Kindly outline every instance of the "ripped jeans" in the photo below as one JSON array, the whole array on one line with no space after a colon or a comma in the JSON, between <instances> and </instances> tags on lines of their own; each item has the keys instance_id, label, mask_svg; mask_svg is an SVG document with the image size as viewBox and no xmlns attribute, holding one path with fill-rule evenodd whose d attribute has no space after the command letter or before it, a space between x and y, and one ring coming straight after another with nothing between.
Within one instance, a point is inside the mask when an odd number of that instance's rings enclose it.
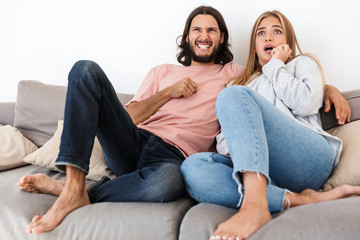
<instances>
[{"instance_id":1,"label":"ripped jeans","mask_svg":"<svg viewBox=\"0 0 360 240\"><path fill-rule=\"evenodd\" d=\"M216 107L217 115L229 149L230 156L216 153L198 153L187 158L182 165L181 169L188 192L196 201L212 203L234 208L240 207L245 192L240 173L248 171L262 174L268 179L267 196L270 212L282 211L286 191L300 192L307 188L316 189L320 188L330 175L334 166L334 155L333 150L326 139L321 135L288 117L264 98L250 89L240 86L233 86L225 89L219 94Z\"/></svg>"}]
</instances>

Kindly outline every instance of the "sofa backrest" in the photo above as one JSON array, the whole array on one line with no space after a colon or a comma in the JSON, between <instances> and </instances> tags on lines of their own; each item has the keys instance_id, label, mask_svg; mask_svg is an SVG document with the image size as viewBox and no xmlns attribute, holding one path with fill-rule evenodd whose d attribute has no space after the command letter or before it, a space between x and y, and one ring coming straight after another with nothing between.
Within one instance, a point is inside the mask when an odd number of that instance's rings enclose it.
<instances>
[{"instance_id":1,"label":"sofa backrest","mask_svg":"<svg viewBox=\"0 0 360 240\"><path fill-rule=\"evenodd\" d=\"M3 102L1 103L0 104L0 124L3 125L10 125L12 126L14 122L15 112L15 102Z\"/></svg>"},{"instance_id":2,"label":"sofa backrest","mask_svg":"<svg viewBox=\"0 0 360 240\"><path fill-rule=\"evenodd\" d=\"M57 121L63 119L66 93L66 86L60 86L45 84L38 81L30 80L19 81L16 105L15 103L0 103L0 124L5 125L13 125L21 130L24 135L38 146L42 146L44 144L52 137L56 130L57 126ZM343 92L344 97L349 101L352 112L351 121L360 120L360 89L351 91ZM321 112L323 126L324 130L337 126L337 121L335 117L334 108L328 113ZM132 99L133 94L118 93L119 100L123 105Z\"/></svg>"}]
</instances>

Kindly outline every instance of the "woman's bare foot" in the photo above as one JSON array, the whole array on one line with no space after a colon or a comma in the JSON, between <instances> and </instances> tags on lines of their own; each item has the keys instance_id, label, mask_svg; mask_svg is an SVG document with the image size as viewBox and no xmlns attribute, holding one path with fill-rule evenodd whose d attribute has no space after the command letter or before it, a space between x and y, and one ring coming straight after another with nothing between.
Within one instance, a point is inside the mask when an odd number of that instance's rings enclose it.
<instances>
[{"instance_id":1,"label":"woman's bare foot","mask_svg":"<svg viewBox=\"0 0 360 240\"><path fill-rule=\"evenodd\" d=\"M229 239L236 240L241 239L245 239L247 238L258 230L264 225L272 219L270 212L269 212L267 204L264 206L257 204L249 204L245 206L242 206L239 212L234 215L226 221L220 224L210 239L213 240L221 239L220 240L224 239L228 240Z\"/></svg>"},{"instance_id":2,"label":"woman's bare foot","mask_svg":"<svg viewBox=\"0 0 360 240\"><path fill-rule=\"evenodd\" d=\"M300 193L287 193L286 196L290 201L290 207L294 207L296 206L326 201L339 199L353 196L357 196L360 195L360 186L352 186L345 184L325 192L318 192L311 189L307 189L303 191ZM284 205L288 204L284 202Z\"/></svg>"},{"instance_id":3,"label":"woman's bare foot","mask_svg":"<svg viewBox=\"0 0 360 240\"><path fill-rule=\"evenodd\" d=\"M230 240L238 240L247 238L258 230L264 225L272 219L270 212L269 212L267 199L266 197L267 181L264 175L253 172L246 172L242 174L245 191L244 198L239 212L234 215L226 221L220 224L216 230L212 235L210 239L213 240L218 240L223 239Z\"/></svg>"},{"instance_id":4,"label":"woman's bare foot","mask_svg":"<svg viewBox=\"0 0 360 240\"><path fill-rule=\"evenodd\" d=\"M61 193L65 185L65 183L66 182L53 179L48 176L44 174L36 174L32 175L26 175L22 177L18 183L19 188L24 191L32 193L45 193L54 195L59 196Z\"/></svg>"},{"instance_id":5,"label":"woman's bare foot","mask_svg":"<svg viewBox=\"0 0 360 240\"><path fill-rule=\"evenodd\" d=\"M66 171L67 175L65 185L61 193L58 198L50 209L45 215L41 216L38 215L33 218L31 223L27 227L27 233L40 233L50 231L58 226L65 217L71 212L90 203L85 184L85 173L75 167L67 166Z\"/></svg>"}]
</instances>

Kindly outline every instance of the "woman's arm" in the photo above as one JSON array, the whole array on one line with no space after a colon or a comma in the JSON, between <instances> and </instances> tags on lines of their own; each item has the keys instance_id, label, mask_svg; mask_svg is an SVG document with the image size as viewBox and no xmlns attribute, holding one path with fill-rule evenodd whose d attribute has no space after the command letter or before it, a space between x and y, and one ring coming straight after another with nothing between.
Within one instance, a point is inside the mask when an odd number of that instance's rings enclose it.
<instances>
[{"instance_id":1,"label":"woman's arm","mask_svg":"<svg viewBox=\"0 0 360 240\"><path fill-rule=\"evenodd\" d=\"M317 114L323 103L324 90L323 86L322 73L316 61L312 58L308 56L300 56L285 65L283 61L279 59L273 59L263 66L263 73L272 85L276 97L282 101L291 111L294 115L303 116L307 116Z\"/></svg>"}]
</instances>

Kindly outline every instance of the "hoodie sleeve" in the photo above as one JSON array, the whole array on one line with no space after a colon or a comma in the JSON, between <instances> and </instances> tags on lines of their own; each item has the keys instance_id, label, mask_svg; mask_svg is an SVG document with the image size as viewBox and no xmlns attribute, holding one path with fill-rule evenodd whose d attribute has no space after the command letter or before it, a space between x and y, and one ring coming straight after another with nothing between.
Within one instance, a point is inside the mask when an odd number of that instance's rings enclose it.
<instances>
[{"instance_id":1,"label":"hoodie sleeve","mask_svg":"<svg viewBox=\"0 0 360 240\"><path fill-rule=\"evenodd\" d=\"M322 105L324 93L322 75L320 68L315 60L308 56L303 55L296 58L286 65L280 59L273 59L263 66L263 73L272 85L276 96L291 110L294 115L302 116L306 116L314 114L317 114Z\"/></svg>"}]
</instances>

